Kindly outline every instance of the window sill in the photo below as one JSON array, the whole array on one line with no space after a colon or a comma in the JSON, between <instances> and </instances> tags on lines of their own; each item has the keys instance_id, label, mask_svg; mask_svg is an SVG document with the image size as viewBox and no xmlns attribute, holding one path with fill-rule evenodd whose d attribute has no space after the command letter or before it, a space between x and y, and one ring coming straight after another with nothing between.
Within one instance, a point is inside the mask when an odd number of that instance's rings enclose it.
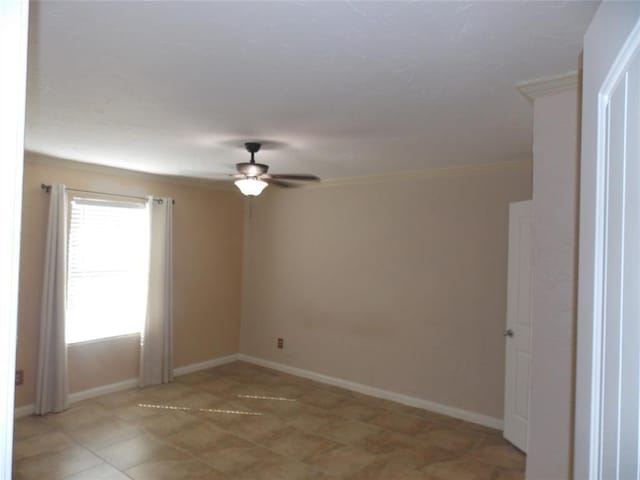
<instances>
[{"instance_id":1,"label":"window sill","mask_svg":"<svg viewBox=\"0 0 640 480\"><path fill-rule=\"evenodd\" d=\"M84 345L107 342L134 337L140 337L140 332L131 333L118 335L107 337L100 337L100 338L84 340L72 342L67 342L66 344L67 346Z\"/></svg>"}]
</instances>

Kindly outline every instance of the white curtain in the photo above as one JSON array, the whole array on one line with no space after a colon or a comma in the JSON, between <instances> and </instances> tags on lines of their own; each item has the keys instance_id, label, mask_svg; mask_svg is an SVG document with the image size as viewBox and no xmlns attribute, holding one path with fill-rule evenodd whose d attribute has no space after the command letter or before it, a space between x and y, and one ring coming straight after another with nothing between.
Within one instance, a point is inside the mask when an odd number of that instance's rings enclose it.
<instances>
[{"instance_id":1,"label":"white curtain","mask_svg":"<svg viewBox=\"0 0 640 480\"><path fill-rule=\"evenodd\" d=\"M144 386L170 382L173 378L172 354L173 350L172 289L172 276L173 272L172 257L172 228L173 202L171 198L149 197L150 227L150 251L149 276L146 319L141 341L140 376L139 382L141 387Z\"/></svg>"},{"instance_id":2,"label":"white curtain","mask_svg":"<svg viewBox=\"0 0 640 480\"><path fill-rule=\"evenodd\" d=\"M67 203L64 184L51 186L45 257L43 292L41 308L40 330L35 412L40 415L64 410L68 404L67 371L67 354L65 338L66 266Z\"/></svg>"}]
</instances>

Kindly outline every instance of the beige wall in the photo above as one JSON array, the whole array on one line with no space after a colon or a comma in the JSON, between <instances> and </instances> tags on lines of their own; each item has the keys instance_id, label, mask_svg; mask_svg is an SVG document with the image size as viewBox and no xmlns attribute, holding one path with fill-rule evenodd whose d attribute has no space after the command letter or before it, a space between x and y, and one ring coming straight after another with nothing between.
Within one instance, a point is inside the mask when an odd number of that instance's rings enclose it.
<instances>
[{"instance_id":1,"label":"beige wall","mask_svg":"<svg viewBox=\"0 0 640 480\"><path fill-rule=\"evenodd\" d=\"M48 195L39 188L41 183L63 183L70 187L126 194L171 196L175 198L174 225L174 361L176 367L238 352L239 343L242 239L243 235L243 204L241 196L232 190L215 189L207 185L150 175L126 173L122 171L82 166L68 162L46 161L29 154L25 165L17 363L17 368L25 371L25 384L16 388L16 406L31 404L34 398L42 275ZM123 337L117 339L73 345L69 349L69 384L72 392L129 379L137 375L138 341L136 337Z\"/></svg>"},{"instance_id":2,"label":"beige wall","mask_svg":"<svg viewBox=\"0 0 640 480\"><path fill-rule=\"evenodd\" d=\"M503 332L505 325L508 216L508 203L531 198L531 165L516 165L460 170L444 175L391 178L383 182L292 190L269 189L253 203L248 226L241 351L247 354L494 417L503 418L504 347ZM276 350L276 337L284 337L285 350Z\"/></svg>"},{"instance_id":3,"label":"beige wall","mask_svg":"<svg viewBox=\"0 0 640 480\"><path fill-rule=\"evenodd\" d=\"M576 291L578 149L579 114L578 109L578 91L573 90L537 98L534 105L534 144L532 222L532 357L527 479L534 480L570 478L572 436Z\"/></svg>"}]
</instances>

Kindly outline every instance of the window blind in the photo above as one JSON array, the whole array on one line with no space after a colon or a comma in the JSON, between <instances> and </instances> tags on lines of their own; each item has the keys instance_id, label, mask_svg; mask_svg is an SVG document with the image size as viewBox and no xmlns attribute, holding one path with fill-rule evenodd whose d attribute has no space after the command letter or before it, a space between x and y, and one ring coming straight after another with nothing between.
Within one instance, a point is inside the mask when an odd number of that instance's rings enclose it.
<instances>
[{"instance_id":1,"label":"window blind","mask_svg":"<svg viewBox=\"0 0 640 480\"><path fill-rule=\"evenodd\" d=\"M72 343L141 332L146 312L146 302L148 275L149 238L148 217L146 204L75 198L70 202L70 214L68 244L66 343Z\"/></svg>"}]
</instances>

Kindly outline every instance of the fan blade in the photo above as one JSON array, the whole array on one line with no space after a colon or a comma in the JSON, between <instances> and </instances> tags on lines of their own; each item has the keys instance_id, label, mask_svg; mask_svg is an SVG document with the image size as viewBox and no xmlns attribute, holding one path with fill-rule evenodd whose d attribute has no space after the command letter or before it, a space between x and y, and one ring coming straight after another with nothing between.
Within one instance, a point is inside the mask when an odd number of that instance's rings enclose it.
<instances>
[{"instance_id":1,"label":"fan blade","mask_svg":"<svg viewBox=\"0 0 640 480\"><path fill-rule=\"evenodd\" d=\"M265 178L265 182L266 181L271 185L287 188L294 188L299 185L296 185L279 180L271 178Z\"/></svg>"},{"instance_id":2,"label":"fan blade","mask_svg":"<svg viewBox=\"0 0 640 480\"><path fill-rule=\"evenodd\" d=\"M305 181L319 181L321 180L318 176L310 174L269 174L270 178L275 179L282 180Z\"/></svg>"}]
</instances>

